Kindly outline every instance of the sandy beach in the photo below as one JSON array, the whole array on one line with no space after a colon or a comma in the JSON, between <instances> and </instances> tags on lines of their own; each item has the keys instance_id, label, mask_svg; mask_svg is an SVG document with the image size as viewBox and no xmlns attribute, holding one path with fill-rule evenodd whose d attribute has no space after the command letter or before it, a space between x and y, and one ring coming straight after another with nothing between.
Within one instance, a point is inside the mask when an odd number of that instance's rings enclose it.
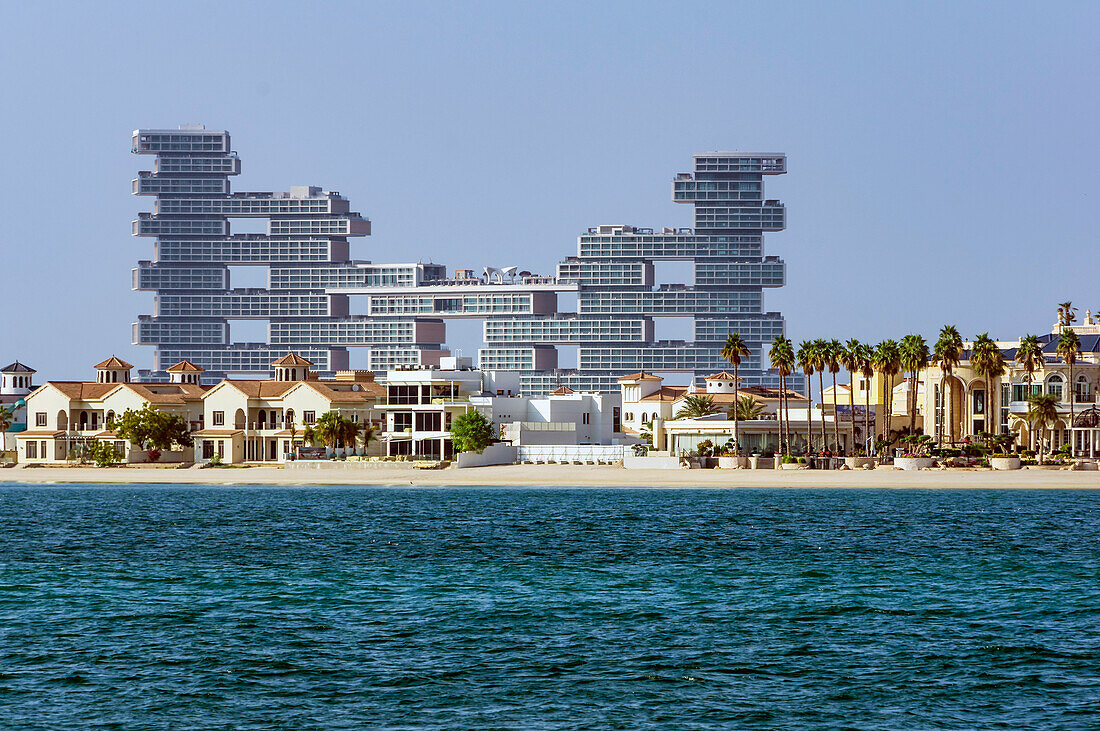
<instances>
[{"instance_id":1,"label":"sandy beach","mask_svg":"<svg viewBox=\"0 0 1100 731\"><path fill-rule=\"evenodd\" d=\"M402 466L362 470L328 469L291 470L273 466L221 469L93 468L13 468L0 471L0 482L35 483L190 484L241 485L517 486L646 487L683 488L705 487L874 488L931 488L1100 489L1100 472L1027 469L1009 472L984 470L912 471L881 469L870 471L706 470L630 470L609 466L553 465L506 465L463 469L423 470Z\"/></svg>"}]
</instances>

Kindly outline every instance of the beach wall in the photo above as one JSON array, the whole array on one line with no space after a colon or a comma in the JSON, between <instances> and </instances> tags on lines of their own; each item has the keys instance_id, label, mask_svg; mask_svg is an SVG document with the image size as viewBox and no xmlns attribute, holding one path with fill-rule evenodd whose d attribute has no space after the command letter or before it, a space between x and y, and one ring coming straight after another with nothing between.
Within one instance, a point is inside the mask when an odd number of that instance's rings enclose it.
<instances>
[{"instance_id":1,"label":"beach wall","mask_svg":"<svg viewBox=\"0 0 1100 731\"><path fill-rule=\"evenodd\" d=\"M511 445L497 444L485 448L480 454L475 452L463 452L456 455L454 467L463 468L496 465L513 464L516 460L517 448Z\"/></svg>"},{"instance_id":2,"label":"beach wall","mask_svg":"<svg viewBox=\"0 0 1100 731\"><path fill-rule=\"evenodd\" d=\"M522 445L517 447L516 461L520 462L567 463L614 463L623 459L625 448L621 445Z\"/></svg>"}]
</instances>

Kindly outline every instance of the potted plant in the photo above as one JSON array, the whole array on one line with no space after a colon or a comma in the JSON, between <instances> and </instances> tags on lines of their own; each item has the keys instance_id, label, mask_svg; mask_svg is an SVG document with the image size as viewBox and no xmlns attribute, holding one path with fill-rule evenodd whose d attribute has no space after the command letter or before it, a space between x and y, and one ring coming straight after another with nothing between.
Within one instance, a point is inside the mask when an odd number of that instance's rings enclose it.
<instances>
[{"instance_id":1,"label":"potted plant","mask_svg":"<svg viewBox=\"0 0 1100 731\"><path fill-rule=\"evenodd\" d=\"M1015 453L1015 436L1010 434L990 435L989 443L992 449L989 459L991 468L995 470L1017 470L1021 468L1022 464L1020 456Z\"/></svg>"},{"instance_id":2,"label":"potted plant","mask_svg":"<svg viewBox=\"0 0 1100 731\"><path fill-rule=\"evenodd\" d=\"M736 443L733 439L729 439L722 447L718 460L718 467L721 469L741 469L748 467L748 461L746 457L741 456Z\"/></svg>"},{"instance_id":3,"label":"potted plant","mask_svg":"<svg viewBox=\"0 0 1100 731\"><path fill-rule=\"evenodd\" d=\"M899 441L903 445L901 454L894 459L894 466L904 470L914 470L931 468L933 461L930 452L933 440L931 436L914 434L903 437Z\"/></svg>"}]
</instances>

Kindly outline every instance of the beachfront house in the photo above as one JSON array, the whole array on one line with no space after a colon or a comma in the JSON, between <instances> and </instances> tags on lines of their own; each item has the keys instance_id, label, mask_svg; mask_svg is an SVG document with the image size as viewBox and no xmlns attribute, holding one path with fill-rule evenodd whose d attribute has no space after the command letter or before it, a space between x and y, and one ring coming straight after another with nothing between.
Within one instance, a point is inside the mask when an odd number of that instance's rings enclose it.
<instances>
[{"instance_id":1,"label":"beachfront house","mask_svg":"<svg viewBox=\"0 0 1100 731\"><path fill-rule=\"evenodd\" d=\"M203 423L202 398L208 387L198 383L199 368L185 362L169 368L169 382L133 383L130 378L132 365L113 356L95 366L96 381L48 381L25 397L28 428L17 435L18 461L25 464L43 464L65 462L77 447L93 441L104 441L112 444L121 462L147 462L148 454L117 435L110 427L114 418L128 410L139 410L148 405L182 418L192 430L201 429ZM193 457L190 447L161 454L162 461L191 461Z\"/></svg>"},{"instance_id":2,"label":"beachfront house","mask_svg":"<svg viewBox=\"0 0 1100 731\"><path fill-rule=\"evenodd\" d=\"M337 371L334 379L320 380L311 369L313 363L291 352L272 363L274 379L250 380L225 379L205 393L201 401L205 427L194 433L196 461L206 463L216 458L226 464L245 462L284 462L298 447L307 446L304 433L325 412L335 412L357 424L380 424L378 404L385 396L385 389L375 381L373 372L353 370ZM358 451L365 454L378 454L379 446L375 444Z\"/></svg>"}]
</instances>

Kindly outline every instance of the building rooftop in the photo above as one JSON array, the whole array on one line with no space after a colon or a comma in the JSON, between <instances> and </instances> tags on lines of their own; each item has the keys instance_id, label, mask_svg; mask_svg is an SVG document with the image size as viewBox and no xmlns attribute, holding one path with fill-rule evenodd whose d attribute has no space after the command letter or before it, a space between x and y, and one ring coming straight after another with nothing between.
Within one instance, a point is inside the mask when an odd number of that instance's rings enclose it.
<instances>
[{"instance_id":1,"label":"building rooftop","mask_svg":"<svg viewBox=\"0 0 1100 731\"><path fill-rule=\"evenodd\" d=\"M7 373L27 373L32 374L37 372L37 371L21 363L18 360L13 363L1 369L0 372Z\"/></svg>"},{"instance_id":2,"label":"building rooftop","mask_svg":"<svg viewBox=\"0 0 1100 731\"><path fill-rule=\"evenodd\" d=\"M116 356L112 355L111 357L94 366L95 369L129 369L134 367L134 366L120 359Z\"/></svg>"}]
</instances>

